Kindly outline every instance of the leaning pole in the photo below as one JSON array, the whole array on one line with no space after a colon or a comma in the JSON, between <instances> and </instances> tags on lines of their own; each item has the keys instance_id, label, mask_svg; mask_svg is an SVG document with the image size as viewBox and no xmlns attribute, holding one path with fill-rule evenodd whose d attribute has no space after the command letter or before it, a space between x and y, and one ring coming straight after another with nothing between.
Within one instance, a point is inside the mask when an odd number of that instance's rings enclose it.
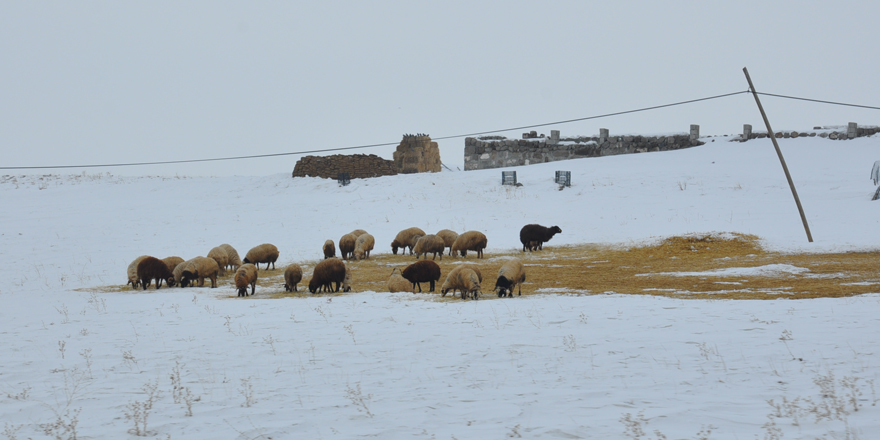
<instances>
[{"instance_id":1,"label":"leaning pole","mask_svg":"<svg viewBox=\"0 0 880 440\"><path fill-rule=\"evenodd\" d=\"M765 124L770 138L774 146L794 198L809 242L812 243L813 241L807 220L798 195L795 186L791 177L782 153L770 124L748 72L744 66L743 70L749 85L750 90L754 97Z\"/></svg>"}]
</instances>

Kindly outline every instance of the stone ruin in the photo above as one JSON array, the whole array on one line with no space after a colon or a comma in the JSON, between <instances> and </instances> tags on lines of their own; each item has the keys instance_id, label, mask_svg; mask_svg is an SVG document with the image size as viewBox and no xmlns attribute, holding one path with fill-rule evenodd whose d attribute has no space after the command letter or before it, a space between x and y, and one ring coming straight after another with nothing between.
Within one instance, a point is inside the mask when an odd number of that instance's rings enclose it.
<instances>
[{"instance_id":1,"label":"stone ruin","mask_svg":"<svg viewBox=\"0 0 880 440\"><path fill-rule=\"evenodd\" d=\"M304 156L297 162L291 177L304 177L309 176L336 179L340 173L348 173L350 178L364 178L403 174L441 171L441 165L438 144L431 141L429 135L405 135L393 154L393 160L387 160L372 154L338 155L324 156Z\"/></svg>"}]
</instances>

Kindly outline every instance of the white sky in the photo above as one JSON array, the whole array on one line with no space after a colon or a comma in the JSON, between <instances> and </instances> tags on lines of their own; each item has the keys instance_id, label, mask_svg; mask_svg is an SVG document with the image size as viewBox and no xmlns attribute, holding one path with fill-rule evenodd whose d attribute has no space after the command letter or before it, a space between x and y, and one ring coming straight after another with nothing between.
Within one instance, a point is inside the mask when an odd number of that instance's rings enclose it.
<instances>
[{"instance_id":1,"label":"white sky","mask_svg":"<svg viewBox=\"0 0 880 440\"><path fill-rule=\"evenodd\" d=\"M0 2L0 147L4 153L1 167L178 160L279 153L400 141L402 133L426 133L439 137L578 118L746 90L742 67L747 67L759 91L880 107L878 48L880 3L867 1L833 2L512 2L349 2L88 2ZM601 126L617 133L685 132L692 123L700 124L703 135L740 133L744 122L763 128L753 98L744 94L718 100L638 114L539 128L539 133L559 129L563 135L596 134ZM805 130L815 125L880 124L880 112L763 97L774 130ZM291 171L299 155L276 158L198 164L99 169L117 174L258 175ZM441 141L441 159L452 168L462 165L464 138ZM394 146L343 152L376 154L390 159Z\"/></svg>"}]
</instances>

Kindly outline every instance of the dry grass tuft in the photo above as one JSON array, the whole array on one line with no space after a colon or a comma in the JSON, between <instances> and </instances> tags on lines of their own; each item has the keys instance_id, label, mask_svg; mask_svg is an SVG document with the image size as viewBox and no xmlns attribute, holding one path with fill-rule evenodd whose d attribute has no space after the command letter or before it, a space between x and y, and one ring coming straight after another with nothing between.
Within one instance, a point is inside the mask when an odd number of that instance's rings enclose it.
<instances>
[{"instance_id":1,"label":"dry grass tuft","mask_svg":"<svg viewBox=\"0 0 880 440\"><path fill-rule=\"evenodd\" d=\"M439 296L439 289L447 273L458 264L467 264L479 268L483 275L481 299L497 299L493 291L498 270L508 258L521 258L526 266L527 278L521 289L524 296L539 293L592 294L612 293L710 299L755 299L841 297L880 292L880 279L876 268L880 252L861 252L826 254L788 254L769 252L762 249L757 236L732 233L718 233L670 237L655 244L628 248L587 244L575 246L545 246L543 251L525 253L515 250L499 253L486 253L484 260L470 254L465 258L444 257L442 261L434 260L440 265L442 275L430 299L440 301L460 300ZM352 291L387 291L386 283L394 267L403 268L416 261L414 257L387 253L374 253L368 260L346 262L353 272ZM283 267L273 270L260 270L256 296L276 298L309 296L307 286L316 261L300 262L304 273L298 292L285 292L283 288ZM791 272L776 272L766 275L747 270L770 265L787 265ZM130 288L121 285L83 289L88 291L119 292L133 292ZM230 289L233 285L231 275L218 279L219 289ZM737 269L726 275L717 271L725 269ZM413 295L414 299L425 299L425 295ZM422 290L427 292L428 284L423 283Z\"/></svg>"}]
</instances>

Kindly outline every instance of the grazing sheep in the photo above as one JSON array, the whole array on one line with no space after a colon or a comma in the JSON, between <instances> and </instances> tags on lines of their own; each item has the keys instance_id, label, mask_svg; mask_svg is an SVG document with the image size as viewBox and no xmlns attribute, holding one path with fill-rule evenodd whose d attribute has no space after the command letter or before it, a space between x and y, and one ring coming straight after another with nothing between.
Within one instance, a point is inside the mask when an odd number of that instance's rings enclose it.
<instances>
[{"instance_id":1,"label":"grazing sheep","mask_svg":"<svg viewBox=\"0 0 880 440\"><path fill-rule=\"evenodd\" d=\"M226 272L226 267L228 264L228 255L225 249L218 246L211 249L207 255L207 258L212 258L217 262L219 269L219 275L224 276Z\"/></svg>"},{"instance_id":2,"label":"grazing sheep","mask_svg":"<svg viewBox=\"0 0 880 440\"><path fill-rule=\"evenodd\" d=\"M374 237L370 233L366 233L357 237L355 244L355 248L353 254L354 259L358 260L362 260L366 258L369 258L370 252L374 247L375 243Z\"/></svg>"},{"instance_id":3,"label":"grazing sheep","mask_svg":"<svg viewBox=\"0 0 880 440\"><path fill-rule=\"evenodd\" d=\"M131 284L133 289L137 289L139 286L139 279L137 275L137 267L140 262L144 259L150 256L146 255L143 255L138 257L130 263L127 269L127 275L128 279L127 284Z\"/></svg>"},{"instance_id":4,"label":"grazing sheep","mask_svg":"<svg viewBox=\"0 0 880 440\"><path fill-rule=\"evenodd\" d=\"M346 278L346 267L342 260L334 258L323 260L316 265L314 269L312 278L309 283L309 291L314 294L323 288L323 291L327 291L338 292L340 285ZM332 284L335 283L335 291Z\"/></svg>"},{"instance_id":5,"label":"grazing sheep","mask_svg":"<svg viewBox=\"0 0 880 440\"><path fill-rule=\"evenodd\" d=\"M512 259L502 265L499 271L499 275L494 290L498 292L498 297L512 297L512 291L515 286L519 285L518 293L521 297L521 285L526 279L526 273L522 261L518 259Z\"/></svg>"},{"instance_id":6,"label":"grazing sheep","mask_svg":"<svg viewBox=\"0 0 880 440\"><path fill-rule=\"evenodd\" d=\"M342 259L346 260L351 258L353 252L355 248L357 237L351 234L346 234L341 237L339 241L339 250L341 254Z\"/></svg>"},{"instance_id":7,"label":"grazing sheep","mask_svg":"<svg viewBox=\"0 0 880 440\"><path fill-rule=\"evenodd\" d=\"M456 289L461 290L461 299L468 299L469 297L477 300L481 289L480 278L472 268L460 266L460 270L456 271L453 275L452 271L441 288L441 296L444 296L449 290L453 290L453 297Z\"/></svg>"},{"instance_id":8,"label":"grazing sheep","mask_svg":"<svg viewBox=\"0 0 880 440\"><path fill-rule=\"evenodd\" d=\"M237 270L243 263L241 260L239 255L235 248L228 244L222 244L218 246L226 251L228 259L227 263L227 267L233 270Z\"/></svg>"},{"instance_id":9,"label":"grazing sheep","mask_svg":"<svg viewBox=\"0 0 880 440\"><path fill-rule=\"evenodd\" d=\"M258 277L258 272L256 267L252 264L247 263L240 266L237 270L234 277L235 284L238 291L238 297L248 296L247 288L250 284L251 288L251 295L255 294L255 288Z\"/></svg>"},{"instance_id":10,"label":"grazing sheep","mask_svg":"<svg viewBox=\"0 0 880 440\"><path fill-rule=\"evenodd\" d=\"M325 259L336 257L335 256L336 249L333 240L326 240L323 246L323 250L324 258Z\"/></svg>"},{"instance_id":11,"label":"grazing sheep","mask_svg":"<svg viewBox=\"0 0 880 440\"><path fill-rule=\"evenodd\" d=\"M549 241L555 234L563 232L558 226L553 226L549 228L536 224L528 224L523 227L520 232L520 240L523 245L523 252L525 252L527 248L530 251L543 248L543 243Z\"/></svg>"},{"instance_id":12,"label":"grazing sheep","mask_svg":"<svg viewBox=\"0 0 880 440\"><path fill-rule=\"evenodd\" d=\"M434 291L436 281L440 280L441 272L440 267L433 261L425 260L421 260L408 266L403 270L402 275L403 277L412 283L413 290L418 285L419 292L421 292L421 288L420 283L425 282L430 282L430 292Z\"/></svg>"},{"instance_id":13,"label":"grazing sheep","mask_svg":"<svg viewBox=\"0 0 880 440\"><path fill-rule=\"evenodd\" d=\"M258 270L260 263L267 263L266 270L268 270L270 264L272 265L272 269L275 270L275 262L279 256L279 252L276 246L266 243L255 247L249 250L243 262L248 263L255 264Z\"/></svg>"},{"instance_id":14,"label":"grazing sheep","mask_svg":"<svg viewBox=\"0 0 880 440\"><path fill-rule=\"evenodd\" d=\"M451 270L448 274L445 282L441 287L441 296L445 296L451 290L454 296L456 290L460 290L462 289L459 285L458 274L465 268L471 269L477 276L478 283L481 283L483 279L481 272L476 266L461 264Z\"/></svg>"},{"instance_id":15,"label":"grazing sheep","mask_svg":"<svg viewBox=\"0 0 880 440\"><path fill-rule=\"evenodd\" d=\"M217 288L217 278L219 271L219 266L215 260L211 258L198 256L181 264L184 265L181 278L181 287L185 287L191 282L198 278L199 281L198 286L203 288L205 278L211 279L211 288Z\"/></svg>"},{"instance_id":16,"label":"grazing sheep","mask_svg":"<svg viewBox=\"0 0 880 440\"><path fill-rule=\"evenodd\" d=\"M405 279L402 275L399 268L394 268L388 280L387 285L389 292L409 292L414 293L414 288L411 282Z\"/></svg>"},{"instance_id":17,"label":"grazing sheep","mask_svg":"<svg viewBox=\"0 0 880 440\"><path fill-rule=\"evenodd\" d=\"M170 285L175 281L172 273L163 261L151 256L148 256L138 263L136 273L140 284L145 291L153 279L156 279L156 289L159 289L163 280L167 280Z\"/></svg>"},{"instance_id":18,"label":"grazing sheep","mask_svg":"<svg viewBox=\"0 0 880 440\"><path fill-rule=\"evenodd\" d=\"M181 287L188 287L182 284L183 272L189 260L182 262L175 266L175 267L172 271L174 279L174 284Z\"/></svg>"},{"instance_id":19,"label":"grazing sheep","mask_svg":"<svg viewBox=\"0 0 880 440\"><path fill-rule=\"evenodd\" d=\"M458 238L459 234L451 230L447 229L442 229L444 230L439 231L436 235L442 238L445 244L445 247L449 248L448 255L451 255L452 246L457 238Z\"/></svg>"},{"instance_id":20,"label":"grazing sheep","mask_svg":"<svg viewBox=\"0 0 880 440\"><path fill-rule=\"evenodd\" d=\"M362 229L356 229L349 233L357 238L362 235L367 233L368 232Z\"/></svg>"},{"instance_id":21,"label":"grazing sheep","mask_svg":"<svg viewBox=\"0 0 880 440\"><path fill-rule=\"evenodd\" d=\"M472 250L477 252L478 258L483 258L483 250L487 245L487 237L482 233L478 231L469 231L460 235L453 244L452 248L451 255L455 256L456 253L460 253L461 257L466 257L467 251Z\"/></svg>"},{"instance_id":22,"label":"grazing sheep","mask_svg":"<svg viewBox=\"0 0 880 440\"><path fill-rule=\"evenodd\" d=\"M173 271L177 266L185 261L184 259L178 256L170 256L163 259L162 260L171 271Z\"/></svg>"},{"instance_id":23,"label":"grazing sheep","mask_svg":"<svg viewBox=\"0 0 880 440\"><path fill-rule=\"evenodd\" d=\"M442 260L442 256L445 249L445 243L443 239L436 235L425 235L418 239L418 240L413 248L413 252L416 256L416 259L419 259L420 255L424 254L426 259L429 253L433 254L432 261L436 258L439 252L441 262Z\"/></svg>"},{"instance_id":24,"label":"grazing sheep","mask_svg":"<svg viewBox=\"0 0 880 440\"><path fill-rule=\"evenodd\" d=\"M285 282L284 287L286 291L297 291L297 285L302 279L302 270L300 266L296 264L290 264L286 269L284 275L284 280Z\"/></svg>"},{"instance_id":25,"label":"grazing sheep","mask_svg":"<svg viewBox=\"0 0 880 440\"><path fill-rule=\"evenodd\" d=\"M411 255L413 246L412 237L417 236L422 236L426 235L425 231L417 227L410 227L412 228L405 229L399 232L391 244L393 254L396 255L399 248L403 248L405 253L408 247Z\"/></svg>"}]
</instances>

